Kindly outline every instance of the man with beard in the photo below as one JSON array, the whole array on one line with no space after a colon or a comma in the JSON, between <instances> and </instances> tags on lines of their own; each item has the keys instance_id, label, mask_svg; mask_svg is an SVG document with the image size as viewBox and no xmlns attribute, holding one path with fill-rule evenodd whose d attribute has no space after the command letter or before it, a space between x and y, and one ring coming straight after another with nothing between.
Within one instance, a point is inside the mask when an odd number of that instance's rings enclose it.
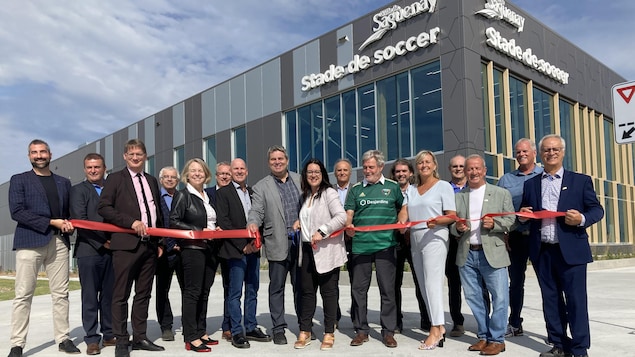
<instances>
[{"instance_id":1,"label":"man with beard","mask_svg":"<svg viewBox=\"0 0 635 357\"><path fill-rule=\"evenodd\" d=\"M16 252L15 298L13 303L10 357L20 357L26 344L32 300L35 290L39 267L44 266L48 278L52 301L52 316L54 328L54 336L60 352L76 354L81 352L69 338L69 306L68 291L69 271L68 267L70 246L69 235L74 229L69 220L69 193L72 185L69 180L51 172L49 166L52 155L48 144L44 140L35 139L28 145L28 157L34 169L11 177L9 191L9 204L12 219L17 222L13 248Z\"/></svg>"}]
</instances>

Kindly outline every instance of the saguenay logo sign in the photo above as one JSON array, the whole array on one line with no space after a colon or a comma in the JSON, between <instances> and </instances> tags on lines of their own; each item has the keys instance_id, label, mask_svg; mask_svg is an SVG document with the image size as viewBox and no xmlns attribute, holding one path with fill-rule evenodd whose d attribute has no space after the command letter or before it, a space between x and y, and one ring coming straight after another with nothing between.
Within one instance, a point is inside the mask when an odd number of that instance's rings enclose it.
<instances>
[{"instance_id":1,"label":"saguenay logo sign","mask_svg":"<svg viewBox=\"0 0 635 357\"><path fill-rule=\"evenodd\" d=\"M434 12L436 8L437 0L421 0L403 8L398 5L385 9L373 16L373 20L378 26L373 28L374 34L369 37L359 48L360 51L369 45L369 44L379 40L388 32L397 28L400 23L418 15L426 12L430 13Z\"/></svg>"},{"instance_id":2,"label":"saguenay logo sign","mask_svg":"<svg viewBox=\"0 0 635 357\"><path fill-rule=\"evenodd\" d=\"M487 0L484 6L484 9L478 11L475 13L486 17L505 21L506 22L517 28L517 32L522 32L524 27L525 18L507 7L506 8L505 0Z\"/></svg>"},{"instance_id":3,"label":"saguenay logo sign","mask_svg":"<svg viewBox=\"0 0 635 357\"><path fill-rule=\"evenodd\" d=\"M347 75L357 73L368 68L373 65L377 65L414 51L437 43L440 32L439 26L418 34L396 43L374 51L372 56L355 54L349 64L343 65L332 64L322 73L312 73L301 77L301 91L309 91L331 82L337 81ZM373 21L378 25L373 28L374 33L360 46L360 50L380 39L388 32L396 28L401 23L420 14L435 12L437 0L422 0L403 7L396 5L381 11L373 16Z\"/></svg>"}]
</instances>

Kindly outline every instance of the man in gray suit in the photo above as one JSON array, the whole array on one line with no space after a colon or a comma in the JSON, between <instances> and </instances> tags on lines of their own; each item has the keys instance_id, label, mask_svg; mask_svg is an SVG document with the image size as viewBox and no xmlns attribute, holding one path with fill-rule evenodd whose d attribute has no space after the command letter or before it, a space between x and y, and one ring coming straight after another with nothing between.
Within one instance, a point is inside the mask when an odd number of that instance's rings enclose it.
<instances>
[{"instance_id":1,"label":"man in gray suit","mask_svg":"<svg viewBox=\"0 0 635 357\"><path fill-rule=\"evenodd\" d=\"M262 225L263 252L268 261L270 282L269 287L269 307L273 326L274 344L288 344L284 333L287 326L284 316L284 293L287 274L290 274L294 295L294 304L296 308L296 316L299 316L299 300L296 295L295 275L298 252L298 244L293 226L298 217L299 210L301 206L300 175L288 171L288 156L284 147L275 145L268 149L268 163L272 174L263 178L253 186L253 192L251 209L248 216L247 227L251 232L256 232Z\"/></svg>"},{"instance_id":2,"label":"man in gray suit","mask_svg":"<svg viewBox=\"0 0 635 357\"><path fill-rule=\"evenodd\" d=\"M456 263L459 267L460 275L466 301L470 307L477 322L479 341L467 349L471 351L480 351L482 355L496 355L506 350L504 342L509 298L508 289L507 267L510 263L503 236L509 231L515 220L515 215L479 218L491 213L514 212L511 194L508 190L489 184L485 181L487 169L483 158L478 155L470 155L466 160L465 169L468 179L468 186L456 195L456 203L457 215L464 220L456 222L451 228L452 234L459 237ZM483 288L492 295L492 314L488 316L483 296ZM481 276L485 284L485 288L481 283Z\"/></svg>"}]
</instances>

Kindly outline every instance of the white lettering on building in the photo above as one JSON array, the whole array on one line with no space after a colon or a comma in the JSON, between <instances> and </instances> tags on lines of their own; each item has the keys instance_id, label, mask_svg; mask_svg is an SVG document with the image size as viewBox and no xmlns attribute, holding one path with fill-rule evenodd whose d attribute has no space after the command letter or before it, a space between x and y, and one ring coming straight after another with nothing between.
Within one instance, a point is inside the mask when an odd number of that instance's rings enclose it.
<instances>
[{"instance_id":1,"label":"white lettering on building","mask_svg":"<svg viewBox=\"0 0 635 357\"><path fill-rule=\"evenodd\" d=\"M522 32L524 27L525 18L515 12L507 7L506 8L505 0L487 0L484 6L485 8L476 12L476 13L486 17L505 21L517 28L518 32Z\"/></svg>"},{"instance_id":2,"label":"white lettering on building","mask_svg":"<svg viewBox=\"0 0 635 357\"><path fill-rule=\"evenodd\" d=\"M437 0L421 0L402 8L401 6L397 5L383 10L373 16L373 20L378 26L373 28L374 33L359 47L360 51L371 43L380 39L388 32L397 28L398 24L422 13L426 12L430 13L434 12L436 8Z\"/></svg>"},{"instance_id":3,"label":"white lettering on building","mask_svg":"<svg viewBox=\"0 0 635 357\"><path fill-rule=\"evenodd\" d=\"M389 45L374 52L372 57L365 55L355 55L351 61L345 66L331 64L326 71L322 73L310 74L303 76L301 80L302 87L301 91L308 91L326 84L340 79L347 75L357 73L368 68L373 65L377 65L392 60L397 57L405 55L410 52L414 52L421 48L425 48L432 44L438 43L438 36L440 32L440 28L436 27L426 32L423 32L416 36L413 36L394 45Z\"/></svg>"},{"instance_id":4,"label":"white lettering on building","mask_svg":"<svg viewBox=\"0 0 635 357\"><path fill-rule=\"evenodd\" d=\"M509 40L501 36L501 33L490 27L485 30L486 38L487 36L486 44L500 52L549 77L563 84L568 84L569 73L551 64L543 59L539 59L533 52L531 48L524 50L519 46L517 45L514 39Z\"/></svg>"}]
</instances>

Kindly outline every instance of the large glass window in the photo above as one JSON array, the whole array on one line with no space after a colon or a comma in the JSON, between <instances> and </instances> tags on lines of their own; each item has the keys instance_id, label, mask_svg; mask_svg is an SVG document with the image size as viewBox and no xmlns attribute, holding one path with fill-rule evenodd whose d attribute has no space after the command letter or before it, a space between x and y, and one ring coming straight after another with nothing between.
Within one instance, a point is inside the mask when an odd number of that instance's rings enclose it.
<instances>
[{"instance_id":1,"label":"large glass window","mask_svg":"<svg viewBox=\"0 0 635 357\"><path fill-rule=\"evenodd\" d=\"M378 133L379 149L384 152L387 160L393 160L405 156L409 156L411 152L410 143L410 99L408 80L408 73L403 73L377 82L377 93Z\"/></svg>"},{"instance_id":2,"label":"large glass window","mask_svg":"<svg viewBox=\"0 0 635 357\"><path fill-rule=\"evenodd\" d=\"M356 92L352 90L342 94L343 119L344 123L344 131L343 135L344 147L344 157L350 160L352 164L352 167L357 167L358 163L358 155L357 114L357 105Z\"/></svg>"},{"instance_id":3,"label":"large glass window","mask_svg":"<svg viewBox=\"0 0 635 357\"><path fill-rule=\"evenodd\" d=\"M413 119L414 123L414 154L419 151L424 149L429 150L434 152L443 150L443 129L442 106L441 79L440 62L437 61L417 68L411 71L412 94Z\"/></svg>"},{"instance_id":4,"label":"large glass window","mask_svg":"<svg viewBox=\"0 0 635 357\"><path fill-rule=\"evenodd\" d=\"M298 138L297 127L297 111L290 111L285 113L286 125L287 130L286 135L286 148L289 158L289 170L296 172L298 171L298 143L297 136Z\"/></svg>"},{"instance_id":5,"label":"large glass window","mask_svg":"<svg viewBox=\"0 0 635 357\"><path fill-rule=\"evenodd\" d=\"M605 158L603 160L605 164L606 170L606 179L612 181L616 180L613 163L617 160L614 143L613 137L614 133L614 124L605 118L603 121L604 129Z\"/></svg>"},{"instance_id":6,"label":"large glass window","mask_svg":"<svg viewBox=\"0 0 635 357\"><path fill-rule=\"evenodd\" d=\"M233 130L233 158L239 158L243 159L247 162L247 146L246 131L246 127L242 126L237 128Z\"/></svg>"},{"instance_id":7,"label":"large glass window","mask_svg":"<svg viewBox=\"0 0 635 357\"><path fill-rule=\"evenodd\" d=\"M180 147L174 149L174 156L173 160L174 162L174 166L177 170L180 174L181 173L184 167L186 161L185 158L185 153L184 146L180 146ZM183 189L183 184L179 183L178 187Z\"/></svg>"},{"instance_id":8,"label":"large glass window","mask_svg":"<svg viewBox=\"0 0 635 357\"><path fill-rule=\"evenodd\" d=\"M499 69L494 69L493 74L494 109L494 117L496 129L496 136L497 152L502 153L508 153L504 138L506 137L506 124L504 119L505 101L503 93L503 74Z\"/></svg>"},{"instance_id":9,"label":"large glass window","mask_svg":"<svg viewBox=\"0 0 635 357\"><path fill-rule=\"evenodd\" d=\"M510 106L512 143L515 144L519 139L528 137L527 134L528 130L527 111L527 90L526 83L520 80L510 76L509 80L510 94Z\"/></svg>"},{"instance_id":10,"label":"large glass window","mask_svg":"<svg viewBox=\"0 0 635 357\"><path fill-rule=\"evenodd\" d=\"M576 142L574 139L574 128L573 105L566 101L559 99L559 113L560 129L561 135L564 139L566 144L566 148L563 165L565 169L572 170L576 170L575 164L576 150Z\"/></svg>"},{"instance_id":11,"label":"large glass window","mask_svg":"<svg viewBox=\"0 0 635 357\"><path fill-rule=\"evenodd\" d=\"M342 127L340 98L338 95L324 100L325 119L326 159L325 164L328 169L332 168L337 160L341 158L342 148L342 141L339 139L342 138Z\"/></svg>"},{"instance_id":12,"label":"large glass window","mask_svg":"<svg viewBox=\"0 0 635 357\"><path fill-rule=\"evenodd\" d=\"M317 102L308 106L302 107L298 109L299 134L298 138L300 151L300 159L299 163L300 167L307 161L312 158L323 160L323 137L324 133L323 126L322 102Z\"/></svg>"},{"instance_id":13,"label":"large glass window","mask_svg":"<svg viewBox=\"0 0 635 357\"><path fill-rule=\"evenodd\" d=\"M553 129L553 103L552 96L548 93L535 87L533 89L533 106L534 112L535 134L536 140L538 141L546 135L555 133Z\"/></svg>"},{"instance_id":14,"label":"large glass window","mask_svg":"<svg viewBox=\"0 0 635 357\"><path fill-rule=\"evenodd\" d=\"M145 171L149 173L154 176L158 177L158 172L155 172L155 157L153 156L149 156L146 161L145 166ZM110 174L110 172L107 173Z\"/></svg>"},{"instance_id":15,"label":"large glass window","mask_svg":"<svg viewBox=\"0 0 635 357\"><path fill-rule=\"evenodd\" d=\"M493 136L490 131L489 118L489 82L487 74L487 64L482 63L481 67L482 91L483 116L484 122L484 143L485 151L492 151L492 144L491 139Z\"/></svg>"},{"instance_id":16,"label":"large glass window","mask_svg":"<svg viewBox=\"0 0 635 357\"><path fill-rule=\"evenodd\" d=\"M374 84L370 84L362 87L357 90L357 92L359 103L359 127L360 151L362 154L367 151L377 148L376 141L375 103L375 93Z\"/></svg>"},{"instance_id":17,"label":"large glass window","mask_svg":"<svg viewBox=\"0 0 635 357\"><path fill-rule=\"evenodd\" d=\"M290 169L295 171L311 157L321 159L330 170L341 157L349 159L354 167L358 167L360 155L367 150L376 149L382 150L389 161L400 157L412 157L418 149L443 151L443 133L440 70L438 61L432 63L343 93L324 100L306 105L285 113L286 131L286 142L290 159Z\"/></svg>"}]
</instances>

